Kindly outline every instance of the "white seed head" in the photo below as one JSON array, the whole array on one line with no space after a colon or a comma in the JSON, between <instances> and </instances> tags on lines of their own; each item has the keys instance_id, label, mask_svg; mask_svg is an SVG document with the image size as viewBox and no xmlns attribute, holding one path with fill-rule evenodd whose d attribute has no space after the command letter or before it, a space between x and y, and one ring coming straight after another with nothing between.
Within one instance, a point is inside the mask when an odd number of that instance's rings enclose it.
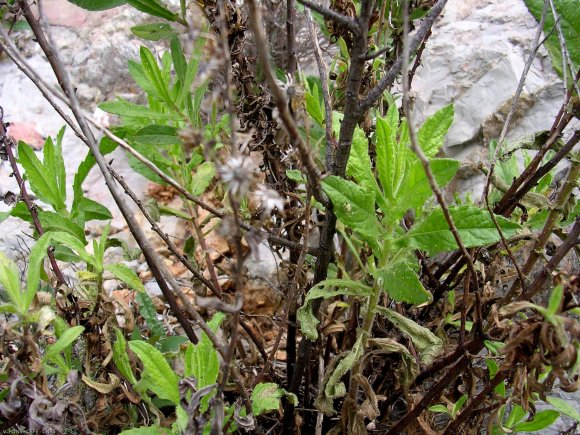
<instances>
[{"instance_id":1,"label":"white seed head","mask_svg":"<svg viewBox=\"0 0 580 435\"><path fill-rule=\"evenodd\" d=\"M256 166L254 162L247 156L233 156L228 159L224 165L219 168L219 173L228 190L234 197L238 198L247 195L251 186L254 183Z\"/></svg>"},{"instance_id":2,"label":"white seed head","mask_svg":"<svg viewBox=\"0 0 580 435\"><path fill-rule=\"evenodd\" d=\"M268 215L277 208L280 212L284 210L284 201L278 192L265 186L266 185L260 184L254 194L255 198L256 198L263 210L263 215Z\"/></svg>"}]
</instances>

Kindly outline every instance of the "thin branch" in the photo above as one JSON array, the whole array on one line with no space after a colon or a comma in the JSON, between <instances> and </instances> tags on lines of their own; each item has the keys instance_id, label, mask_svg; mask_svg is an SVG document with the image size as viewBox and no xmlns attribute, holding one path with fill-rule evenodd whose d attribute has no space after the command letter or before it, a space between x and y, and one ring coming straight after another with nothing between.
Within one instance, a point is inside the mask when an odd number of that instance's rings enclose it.
<instances>
[{"instance_id":1,"label":"thin branch","mask_svg":"<svg viewBox=\"0 0 580 435\"><path fill-rule=\"evenodd\" d=\"M571 73L575 75L574 67L562 30L560 22L560 17L557 12L554 4L553 0L547 0L549 3L553 17L554 17L555 25L557 32L558 38L561 48L562 61L563 65L562 73L564 77L564 83L567 89L568 87L568 83L567 76L568 68L570 68ZM577 80L572 82L572 87L574 87L577 95L580 95L580 91L577 84Z\"/></svg>"},{"instance_id":2,"label":"thin branch","mask_svg":"<svg viewBox=\"0 0 580 435\"><path fill-rule=\"evenodd\" d=\"M0 106L0 138L5 150L12 169L12 172L17 182L20 192L20 198L25 203L33 222L33 224L40 237L44 234L44 230L39 219L36 205L32 201L29 196L23 179L18 168L12 147L17 148L14 142L7 134L3 119L3 110ZM67 284L55 259L52 246L46 250L53 271L57 280L56 286L58 287L62 284Z\"/></svg>"},{"instance_id":3,"label":"thin branch","mask_svg":"<svg viewBox=\"0 0 580 435\"><path fill-rule=\"evenodd\" d=\"M167 284L165 275L171 275L166 266L162 263L150 244L135 217L125 201L112 176L108 170L108 166L90 129L82 114L79 103L71 83L59 57L52 44L46 37L38 22L33 15L26 0L19 0L20 7L40 46L47 57L62 89L68 97L70 102L70 107L78 124L86 139L97 164L105 179L108 187L127 223L129 228L142 251L153 275L156 279L165 298L170 306L173 313L176 317L188 337L193 343L197 343L198 339L177 303L175 296ZM179 291L179 285L173 289Z\"/></svg>"},{"instance_id":4,"label":"thin branch","mask_svg":"<svg viewBox=\"0 0 580 435\"><path fill-rule=\"evenodd\" d=\"M490 163L490 169L487 175L483 196L483 200L488 204L489 190L493 173L512 119L516 111L517 107L528 73L535 58L537 52L540 46L540 40L548 10L548 0L544 1L544 8L542 14L541 19L536 32L530 53L523 70L518 83L515 94L512 100L512 104L501 131L496 147L492 161Z\"/></svg>"},{"instance_id":5,"label":"thin branch","mask_svg":"<svg viewBox=\"0 0 580 435\"><path fill-rule=\"evenodd\" d=\"M370 53L366 53L360 56L361 60L367 61L372 60L380 56L385 53L392 48L389 44L380 49L374 51Z\"/></svg>"},{"instance_id":6,"label":"thin branch","mask_svg":"<svg viewBox=\"0 0 580 435\"><path fill-rule=\"evenodd\" d=\"M580 244L580 216L577 216L574 225L566 238L556 251L550 260L535 279L534 283L530 287L528 291L519 296L518 300L531 300L543 287L545 283L552 273L554 271L565 256L572 248Z\"/></svg>"},{"instance_id":7,"label":"thin branch","mask_svg":"<svg viewBox=\"0 0 580 435\"><path fill-rule=\"evenodd\" d=\"M409 28L408 1L404 1L404 12L403 53L401 57L403 60L402 68L403 84L403 107L408 123L410 142L411 148L420 160L432 190L443 212L445 219L452 234L456 242L468 265L468 269L475 284L475 292L479 293L477 273L471 256L462 241L456 226L450 213L447 204L431 170L429 161L419 146L413 121L413 115L410 106L409 87L409 76L408 72L409 64ZM459 345L462 346L464 341L465 327L465 313L462 312L460 335L460 340ZM465 286L463 294L463 310L467 310L467 301L469 286ZM483 320L478 318L477 323Z\"/></svg>"},{"instance_id":8,"label":"thin branch","mask_svg":"<svg viewBox=\"0 0 580 435\"><path fill-rule=\"evenodd\" d=\"M226 213L218 210L196 197L192 195L182 186L162 171L155 165L129 145L127 142L117 136L111 131L98 123L85 113L83 113L84 119L97 128L110 139L116 143L151 170L165 182L173 187L181 193L186 198L217 217L222 219L228 216ZM68 106L70 103L68 99L50 86L41 78L36 74L17 51L9 50L10 47L17 50L12 42L8 39L5 41L11 45L8 47L0 41L0 46L23 73L28 77L67 124L69 124L75 133L84 143L88 145L87 140L77 126L54 101L50 94L61 100ZM269 231L255 228L244 222L241 223L243 229L258 231L262 235L271 243L275 245L287 247L291 249L300 249L301 245L297 243L276 235ZM317 255L317 248L309 248L309 254L313 255ZM6 38L4 31L0 26L0 34Z\"/></svg>"},{"instance_id":9,"label":"thin branch","mask_svg":"<svg viewBox=\"0 0 580 435\"><path fill-rule=\"evenodd\" d=\"M464 354L447 372L440 380L429 389L417 405L416 405L388 431L386 435L398 435L406 432L403 430L410 424L415 421L428 405L434 400L439 397L445 388L449 387L454 379L461 374L468 362L468 359Z\"/></svg>"},{"instance_id":10,"label":"thin branch","mask_svg":"<svg viewBox=\"0 0 580 435\"><path fill-rule=\"evenodd\" d=\"M325 113L325 130L326 140L325 163L326 170L329 171L331 165L333 152L337 145L336 139L333 137L332 126L332 107L331 98L329 90L328 71L323 59L315 27L311 14L309 10L305 10L305 13L310 35L314 49L314 53L318 68Z\"/></svg>"},{"instance_id":11,"label":"thin branch","mask_svg":"<svg viewBox=\"0 0 580 435\"><path fill-rule=\"evenodd\" d=\"M287 62L287 71L292 77L296 72L297 67L295 41L296 37L295 28L295 19L296 15L295 8L295 0L286 0L286 38Z\"/></svg>"},{"instance_id":12,"label":"thin branch","mask_svg":"<svg viewBox=\"0 0 580 435\"><path fill-rule=\"evenodd\" d=\"M394 83L394 81L401 70L403 62L403 56L400 56L394 63L386 74L379 82L366 96L361 102L358 113L363 114L373 106L382 96L385 90ZM416 33L409 45L409 53L414 52L420 45L430 31L433 25L441 13L448 0L438 0L429 13Z\"/></svg>"},{"instance_id":13,"label":"thin branch","mask_svg":"<svg viewBox=\"0 0 580 435\"><path fill-rule=\"evenodd\" d=\"M249 0L248 3L250 12L249 16L250 24L255 40L263 71L275 101L280 117L293 145L297 147L303 165L307 174L308 180L312 193L317 200L326 206L329 201L321 188L320 179L320 173L313 158L311 149L307 147L302 138L290 111L286 96L284 92L277 83L269 61L268 50L267 45L262 28L262 22L260 10L255 0Z\"/></svg>"},{"instance_id":14,"label":"thin branch","mask_svg":"<svg viewBox=\"0 0 580 435\"><path fill-rule=\"evenodd\" d=\"M298 2L310 9L322 15L326 18L330 20L334 21L342 25L352 32L354 36L358 36L360 30L355 20L340 13L336 11L309 0L298 0Z\"/></svg>"}]
</instances>

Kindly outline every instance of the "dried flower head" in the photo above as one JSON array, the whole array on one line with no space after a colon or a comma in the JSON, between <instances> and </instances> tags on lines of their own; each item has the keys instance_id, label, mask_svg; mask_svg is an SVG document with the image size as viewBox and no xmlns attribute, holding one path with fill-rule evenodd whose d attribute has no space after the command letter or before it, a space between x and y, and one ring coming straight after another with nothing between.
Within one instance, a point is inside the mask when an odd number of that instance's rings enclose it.
<instances>
[{"instance_id":1,"label":"dried flower head","mask_svg":"<svg viewBox=\"0 0 580 435\"><path fill-rule=\"evenodd\" d=\"M257 189L254 193L255 199L259 202L262 209L263 209L262 216L264 217L270 214L274 209L278 209L280 211L284 211L284 202L282 198L277 191L269 188L262 184L260 184Z\"/></svg>"},{"instance_id":2,"label":"dried flower head","mask_svg":"<svg viewBox=\"0 0 580 435\"><path fill-rule=\"evenodd\" d=\"M219 173L228 190L233 196L238 198L247 195L255 179L256 164L247 156L233 156L228 159L224 165L219 168Z\"/></svg>"}]
</instances>

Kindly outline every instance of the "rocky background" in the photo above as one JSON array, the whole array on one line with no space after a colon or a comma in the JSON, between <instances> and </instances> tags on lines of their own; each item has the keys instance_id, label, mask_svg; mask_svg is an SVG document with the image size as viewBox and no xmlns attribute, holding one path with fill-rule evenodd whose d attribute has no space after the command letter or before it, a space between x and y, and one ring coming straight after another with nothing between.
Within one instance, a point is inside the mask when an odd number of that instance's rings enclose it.
<instances>
[{"instance_id":1,"label":"rocky background","mask_svg":"<svg viewBox=\"0 0 580 435\"><path fill-rule=\"evenodd\" d=\"M477 200L481 196L483 177L476 168L478 162L486 159L489 139L498 137L529 53L537 26L522 1L484 0L450 0L440 21L435 25L413 82L417 124L444 105L454 102L455 120L447 137L446 151L449 156L460 159L463 163L455 187L464 192L469 190ZM124 7L97 13L89 13L63 0L44 0L46 16L52 25L52 34L77 87L78 94L87 112L108 123L107 115L97 109L97 104L120 95L131 100L139 99L138 91L127 71L127 60L138 58L139 45L144 42L131 34L129 28L147 19L140 12ZM0 56L0 104L4 109L4 120L12 123L10 134L40 149L47 135L55 137L64 123L31 82L5 56ZM535 60L526 81L520 104L508 138L514 138L549 128L563 100L564 88L554 71L546 51L542 48ZM12 217L0 224L0 249L16 260L24 258L31 244L29 226ZM250 259L247 264L251 274L270 290L255 292L247 297L255 307L266 306L276 297L264 282L276 282L277 266L275 258L264 245L259 261ZM112 232L131 243L126 227L96 167L84 185L88 197L104 204L113 212ZM29 62L46 81L56 86L56 79L39 49L26 32L20 32L17 43L27 54ZM75 170L87 153L86 146L68 130L63 145L69 180L71 185ZM112 156L115 168L141 197L145 197L151 188L150 183L130 169L122 152L117 151ZM17 190L8 162L0 162L0 195ZM160 291L149 275L145 264L135 261L127 264L139 273L153 296ZM176 219L162 217L164 231L178 238L183 238L185 229L180 227ZM217 238L209 238L208 243L217 259L228 248ZM560 422L549 433L571 426L568 422ZM101 228L94 224L89 231L94 235L99 235ZM109 255L121 257L121 253L110 249ZM9 207L0 202L0 211L6 211ZM111 281L109 290L114 291L117 284Z\"/></svg>"}]
</instances>

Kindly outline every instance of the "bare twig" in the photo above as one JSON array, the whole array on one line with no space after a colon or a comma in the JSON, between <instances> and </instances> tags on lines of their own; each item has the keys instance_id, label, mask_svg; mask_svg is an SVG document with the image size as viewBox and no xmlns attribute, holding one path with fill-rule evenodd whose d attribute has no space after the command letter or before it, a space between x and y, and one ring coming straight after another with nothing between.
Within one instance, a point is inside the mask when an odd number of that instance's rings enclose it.
<instances>
[{"instance_id":1,"label":"bare twig","mask_svg":"<svg viewBox=\"0 0 580 435\"><path fill-rule=\"evenodd\" d=\"M360 103L358 113L362 115L368 110L380 99L387 88L392 85L400 71L403 63L403 58L401 55L393 64L389 70L379 82L366 96ZM416 33L409 45L409 53L414 52L420 45L430 31L433 25L445 7L447 0L438 0L429 13Z\"/></svg>"},{"instance_id":2,"label":"bare twig","mask_svg":"<svg viewBox=\"0 0 580 435\"><path fill-rule=\"evenodd\" d=\"M298 0L298 2L310 9L321 14L326 18L334 21L342 25L352 32L354 36L358 36L360 29L357 24L355 20L340 13L316 3L309 0Z\"/></svg>"},{"instance_id":3,"label":"bare twig","mask_svg":"<svg viewBox=\"0 0 580 435\"><path fill-rule=\"evenodd\" d=\"M25 203L33 222L33 224L40 237L44 234L44 230L40 222L36 205L32 201L29 196L23 179L17 165L13 150L16 146L14 142L7 134L3 119L3 108L0 106L0 140L4 146L6 153L12 169L12 172L16 180L20 190L20 198ZM54 256L53 248L48 248L47 253L51 266L57 280L56 286L58 287L62 284L67 284Z\"/></svg>"},{"instance_id":4,"label":"bare twig","mask_svg":"<svg viewBox=\"0 0 580 435\"><path fill-rule=\"evenodd\" d=\"M283 124L290 137L292 144L296 146L300 155L301 161L307 174L308 180L312 193L317 200L323 204L328 204L328 199L321 188L320 181L320 172L315 163L311 151L304 142L290 111L286 95L277 83L272 69L270 65L267 44L263 32L261 14L258 6L255 0L249 0L248 2L250 13L250 26L253 32L263 71L273 96Z\"/></svg>"},{"instance_id":5,"label":"bare twig","mask_svg":"<svg viewBox=\"0 0 580 435\"><path fill-rule=\"evenodd\" d=\"M540 45L540 39L548 10L548 2L545 1L541 19L536 32L529 55L519 80L518 85L512 100L512 104L501 131L496 147L492 161L490 163L490 169L487 175L483 196L483 200L488 203L489 190L494 169L508 131L512 118L515 113L527 76Z\"/></svg>"},{"instance_id":6,"label":"bare twig","mask_svg":"<svg viewBox=\"0 0 580 435\"><path fill-rule=\"evenodd\" d=\"M446 202L432 172L429 161L418 144L412 116L412 111L410 107L409 87L409 76L408 72L409 64L409 26L408 1L404 1L404 21L402 65L403 89L403 107L408 121L410 142L411 148L420 160L432 190L442 210L450 230L456 242L468 265L468 269L475 284L476 295L479 292L477 274L472 258L462 241L456 226L450 213ZM464 311L462 313L459 345L462 346L464 342L466 316ZM467 302L469 286L465 285L463 295L463 305L462 310L467 309ZM477 318L477 322L481 322L482 319Z\"/></svg>"},{"instance_id":7,"label":"bare twig","mask_svg":"<svg viewBox=\"0 0 580 435\"><path fill-rule=\"evenodd\" d=\"M333 152L337 145L336 140L333 136L332 127L332 105L328 81L328 73L326 65L323 60L314 23L310 11L306 9L305 13L310 35L314 49L314 53L318 68L325 111L325 130L326 140L325 163L326 170L329 172L332 160Z\"/></svg>"},{"instance_id":8,"label":"bare twig","mask_svg":"<svg viewBox=\"0 0 580 435\"><path fill-rule=\"evenodd\" d=\"M38 22L33 15L26 0L19 0L19 5L38 42L50 63L60 85L70 102L70 107L80 128L88 142L89 147L107 183L109 189L116 203L124 217L131 231L142 251L152 273L155 277L165 298L189 339L194 343L198 341L197 337L178 305L174 294L167 284L165 278L171 275L154 251L132 212L125 201L112 176L108 170L108 166L90 129L82 114L79 103L72 85L55 49L46 37ZM179 286L174 286L175 291L179 291Z\"/></svg>"},{"instance_id":9,"label":"bare twig","mask_svg":"<svg viewBox=\"0 0 580 435\"><path fill-rule=\"evenodd\" d=\"M119 145L127 152L145 165L157 175L165 182L173 187L177 190L189 200L219 218L225 218L227 214L215 208L191 194L182 186L162 171L155 165L129 145L127 142L117 136L110 130L102 126L89 116L83 112L84 119L97 128L110 139ZM77 126L64 112L53 99L50 94L62 100L67 105L71 104L67 98L50 86L32 70L22 57L10 40L5 40L11 45L8 47L0 41L0 46L14 62L21 71L31 80L57 112L71 127L77 136L87 145L87 140ZM248 230L252 229L263 234L269 242L275 245L287 247L291 249L300 249L301 245L297 243L276 235L271 232L254 228L245 222L241 223L243 229ZM313 255L317 255L317 248L309 248L309 254ZM0 34L5 38L4 30L0 27ZM14 50L8 50L11 46Z\"/></svg>"},{"instance_id":10,"label":"bare twig","mask_svg":"<svg viewBox=\"0 0 580 435\"><path fill-rule=\"evenodd\" d=\"M574 72L574 67L562 30L560 21L560 17L555 7L553 0L548 0L552 14L554 18L556 31L557 31L558 39L561 47L562 63L562 72L564 79L564 83L567 89L568 87L568 67L573 75L578 72ZM580 91L577 84L577 81L573 81L571 87L575 88L576 94L580 96Z\"/></svg>"}]
</instances>

